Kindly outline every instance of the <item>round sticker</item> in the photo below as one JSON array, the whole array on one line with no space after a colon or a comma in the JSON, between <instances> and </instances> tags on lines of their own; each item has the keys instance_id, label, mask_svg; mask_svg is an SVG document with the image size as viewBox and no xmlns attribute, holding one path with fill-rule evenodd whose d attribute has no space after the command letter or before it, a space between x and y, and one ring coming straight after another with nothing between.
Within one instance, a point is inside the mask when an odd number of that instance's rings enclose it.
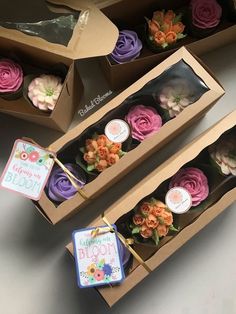
<instances>
[{"instance_id":1,"label":"round sticker","mask_svg":"<svg viewBox=\"0 0 236 314\"><path fill-rule=\"evenodd\" d=\"M122 143L126 141L130 134L130 128L128 124L123 120L119 119L116 119L112 120L106 125L105 130L105 134L109 140L115 143Z\"/></svg>"},{"instance_id":2,"label":"round sticker","mask_svg":"<svg viewBox=\"0 0 236 314\"><path fill-rule=\"evenodd\" d=\"M166 195L165 200L167 206L173 213L180 214L187 212L191 207L192 205L192 198L190 194L185 188L179 187L174 187L169 190Z\"/></svg>"}]
</instances>

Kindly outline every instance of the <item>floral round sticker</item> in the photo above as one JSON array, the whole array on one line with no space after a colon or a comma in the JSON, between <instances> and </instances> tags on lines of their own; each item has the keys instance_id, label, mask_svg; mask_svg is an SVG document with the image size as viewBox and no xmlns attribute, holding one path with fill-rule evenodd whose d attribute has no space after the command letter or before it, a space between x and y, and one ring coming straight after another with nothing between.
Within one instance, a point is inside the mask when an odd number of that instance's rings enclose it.
<instances>
[{"instance_id":1,"label":"floral round sticker","mask_svg":"<svg viewBox=\"0 0 236 314\"><path fill-rule=\"evenodd\" d=\"M122 143L126 141L130 134L130 128L128 124L123 120L119 119L115 119L108 122L108 123L105 128L105 134L109 140L115 143Z\"/></svg>"},{"instance_id":2,"label":"floral round sticker","mask_svg":"<svg viewBox=\"0 0 236 314\"><path fill-rule=\"evenodd\" d=\"M192 199L190 194L185 188L179 187L174 187L169 190L166 195L165 200L167 206L173 213L180 214L187 212L191 207L192 205Z\"/></svg>"}]
</instances>

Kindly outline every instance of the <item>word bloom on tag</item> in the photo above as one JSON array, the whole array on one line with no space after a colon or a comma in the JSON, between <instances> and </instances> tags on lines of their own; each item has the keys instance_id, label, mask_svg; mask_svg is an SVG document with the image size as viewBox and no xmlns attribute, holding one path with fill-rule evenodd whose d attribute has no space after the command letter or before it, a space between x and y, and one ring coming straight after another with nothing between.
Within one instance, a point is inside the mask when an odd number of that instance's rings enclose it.
<instances>
[{"instance_id":1,"label":"word bloom on tag","mask_svg":"<svg viewBox=\"0 0 236 314\"><path fill-rule=\"evenodd\" d=\"M99 227L99 233L94 237L92 236L92 232L96 228L88 228L79 230L74 232L73 235L74 248L76 263L76 267L78 286L81 288L105 285L115 283L120 283L124 278L124 270L121 261L117 237L114 232L110 232L108 226Z\"/></svg>"},{"instance_id":2,"label":"word bloom on tag","mask_svg":"<svg viewBox=\"0 0 236 314\"><path fill-rule=\"evenodd\" d=\"M0 180L0 185L1 187L21 194L33 200L39 200L53 166L54 162L53 158L49 157L51 153L37 146L25 141L21 140L17 140L14 145L11 155L5 168Z\"/></svg>"}]
</instances>

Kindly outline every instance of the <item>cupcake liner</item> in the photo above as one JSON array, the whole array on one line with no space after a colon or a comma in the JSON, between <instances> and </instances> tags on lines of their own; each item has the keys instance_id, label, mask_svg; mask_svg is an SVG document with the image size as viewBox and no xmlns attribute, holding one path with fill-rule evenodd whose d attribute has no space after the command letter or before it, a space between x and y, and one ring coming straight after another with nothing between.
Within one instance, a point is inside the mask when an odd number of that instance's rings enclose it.
<instances>
[{"instance_id":1,"label":"cupcake liner","mask_svg":"<svg viewBox=\"0 0 236 314\"><path fill-rule=\"evenodd\" d=\"M49 74L53 74L54 75L62 78L62 81L63 83L66 77L68 72L68 68L65 64L61 63L56 63L58 64L53 65L51 69ZM45 74L47 74L46 72Z\"/></svg>"},{"instance_id":2,"label":"cupcake liner","mask_svg":"<svg viewBox=\"0 0 236 314\"><path fill-rule=\"evenodd\" d=\"M5 99L3 100L11 101L16 100L22 97L23 95L23 89L24 83L22 83L21 87L15 92L0 93L0 98Z\"/></svg>"}]
</instances>

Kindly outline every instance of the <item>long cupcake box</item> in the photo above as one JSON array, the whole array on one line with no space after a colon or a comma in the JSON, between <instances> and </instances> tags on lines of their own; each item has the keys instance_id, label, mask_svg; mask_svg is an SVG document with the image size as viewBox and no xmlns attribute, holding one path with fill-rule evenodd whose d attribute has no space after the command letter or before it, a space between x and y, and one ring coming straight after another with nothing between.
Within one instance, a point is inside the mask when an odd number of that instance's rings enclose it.
<instances>
[{"instance_id":1,"label":"long cupcake box","mask_svg":"<svg viewBox=\"0 0 236 314\"><path fill-rule=\"evenodd\" d=\"M151 87L156 81L158 83L154 87L163 85L163 81L179 73L186 79L191 72L195 79L201 80L201 86L205 85L209 89L204 92L200 98L186 108L175 118L170 120L162 126L158 132L149 138L141 142L138 146L131 150L115 164L101 173L92 181L88 183L83 187L83 191L88 199L86 200L78 193L70 199L65 201L60 204L56 204L48 198L46 191L43 193L40 199L35 205L48 221L54 224L76 213L93 199L102 193L132 170L154 152L158 150L169 142L181 132L191 125L208 111L214 104L225 92L214 76L209 71L202 62L198 61L186 48L182 48L176 52L132 85L79 125L60 138L49 146L50 150L56 152L58 157L63 163L68 162L75 162L75 158L86 139L86 132L91 132L98 124L102 131L108 121L121 116L121 109L124 115L126 114L133 101L145 100L141 94ZM182 70L175 68L180 66L184 66ZM149 102L152 95L147 95L148 99ZM81 136L83 136L82 145L80 140ZM172 71L176 69L174 73L167 71ZM150 94L154 91L149 91Z\"/></svg>"},{"instance_id":2,"label":"long cupcake box","mask_svg":"<svg viewBox=\"0 0 236 314\"><path fill-rule=\"evenodd\" d=\"M119 218L131 211L138 203L156 190L162 183L170 178L182 167L194 159L207 147L217 141L222 134L225 134L233 128L235 132L236 111L234 111L206 131L160 166L128 192L107 210L103 213L110 224L115 224ZM236 200L235 194L236 190L236 183L235 179L226 189L218 193L218 199L216 198L212 204L199 214L198 214L182 229L157 250L153 250L149 247L139 246L134 247L139 254L145 261L147 266L153 271L163 262L220 214L230 205ZM139 283L150 274L140 264L134 262L124 282L117 286L108 286L97 289L102 297L109 306L113 306L118 301ZM91 227L103 226L105 224L101 217L99 217L89 225ZM72 256L73 254L73 244L71 243L66 247Z\"/></svg>"},{"instance_id":3,"label":"long cupcake box","mask_svg":"<svg viewBox=\"0 0 236 314\"><path fill-rule=\"evenodd\" d=\"M51 4L47 3L52 11L58 13L68 13L78 11L79 17L68 43L64 42L65 38L58 35L48 39L44 38L45 34L32 36L15 29L6 28L1 25L6 25L0 22L0 42L1 46L0 53L0 58L8 58L13 60L22 66L25 79L24 85L26 90L21 97L15 100L5 100L0 95L0 112L4 113L54 129L65 132L68 128L71 122L83 94L83 86L78 69L73 60L84 58L104 55L112 51L118 36L118 30L101 11L88 1L81 0L77 1L73 0L55 1L51 0ZM63 80L63 87L61 93L54 110L50 113L46 113L35 107L30 102L27 95L27 87L26 80L29 75L39 75L44 73L54 74L61 76ZM40 5L37 6L38 10L43 10L45 3L43 0ZM33 14L38 14L37 10L32 10L31 15L27 17L31 19ZM93 28L97 28L96 35ZM28 12L27 7L24 12ZM59 37L61 41L57 41Z\"/></svg>"},{"instance_id":4,"label":"long cupcake box","mask_svg":"<svg viewBox=\"0 0 236 314\"><path fill-rule=\"evenodd\" d=\"M172 49L157 53L153 53L146 47L145 43L140 56L136 59L132 61L119 64L112 62L108 56L102 57L100 59L102 68L111 88L116 89L124 88L135 81L153 67L170 55L176 49L182 45L184 45L199 56L206 53L235 42L236 34L236 27L235 22L230 21L229 17L224 17L224 20L214 33L202 39L190 37L189 36L181 41L174 47ZM144 17L150 17L154 11L162 9L178 9L186 5L189 5L190 1L186 0L174 1L170 0L164 1L147 0L143 1L127 0L123 0L115 3L112 2L102 9L106 15L120 30L127 29L136 29L140 24L144 24L145 20Z\"/></svg>"}]
</instances>

